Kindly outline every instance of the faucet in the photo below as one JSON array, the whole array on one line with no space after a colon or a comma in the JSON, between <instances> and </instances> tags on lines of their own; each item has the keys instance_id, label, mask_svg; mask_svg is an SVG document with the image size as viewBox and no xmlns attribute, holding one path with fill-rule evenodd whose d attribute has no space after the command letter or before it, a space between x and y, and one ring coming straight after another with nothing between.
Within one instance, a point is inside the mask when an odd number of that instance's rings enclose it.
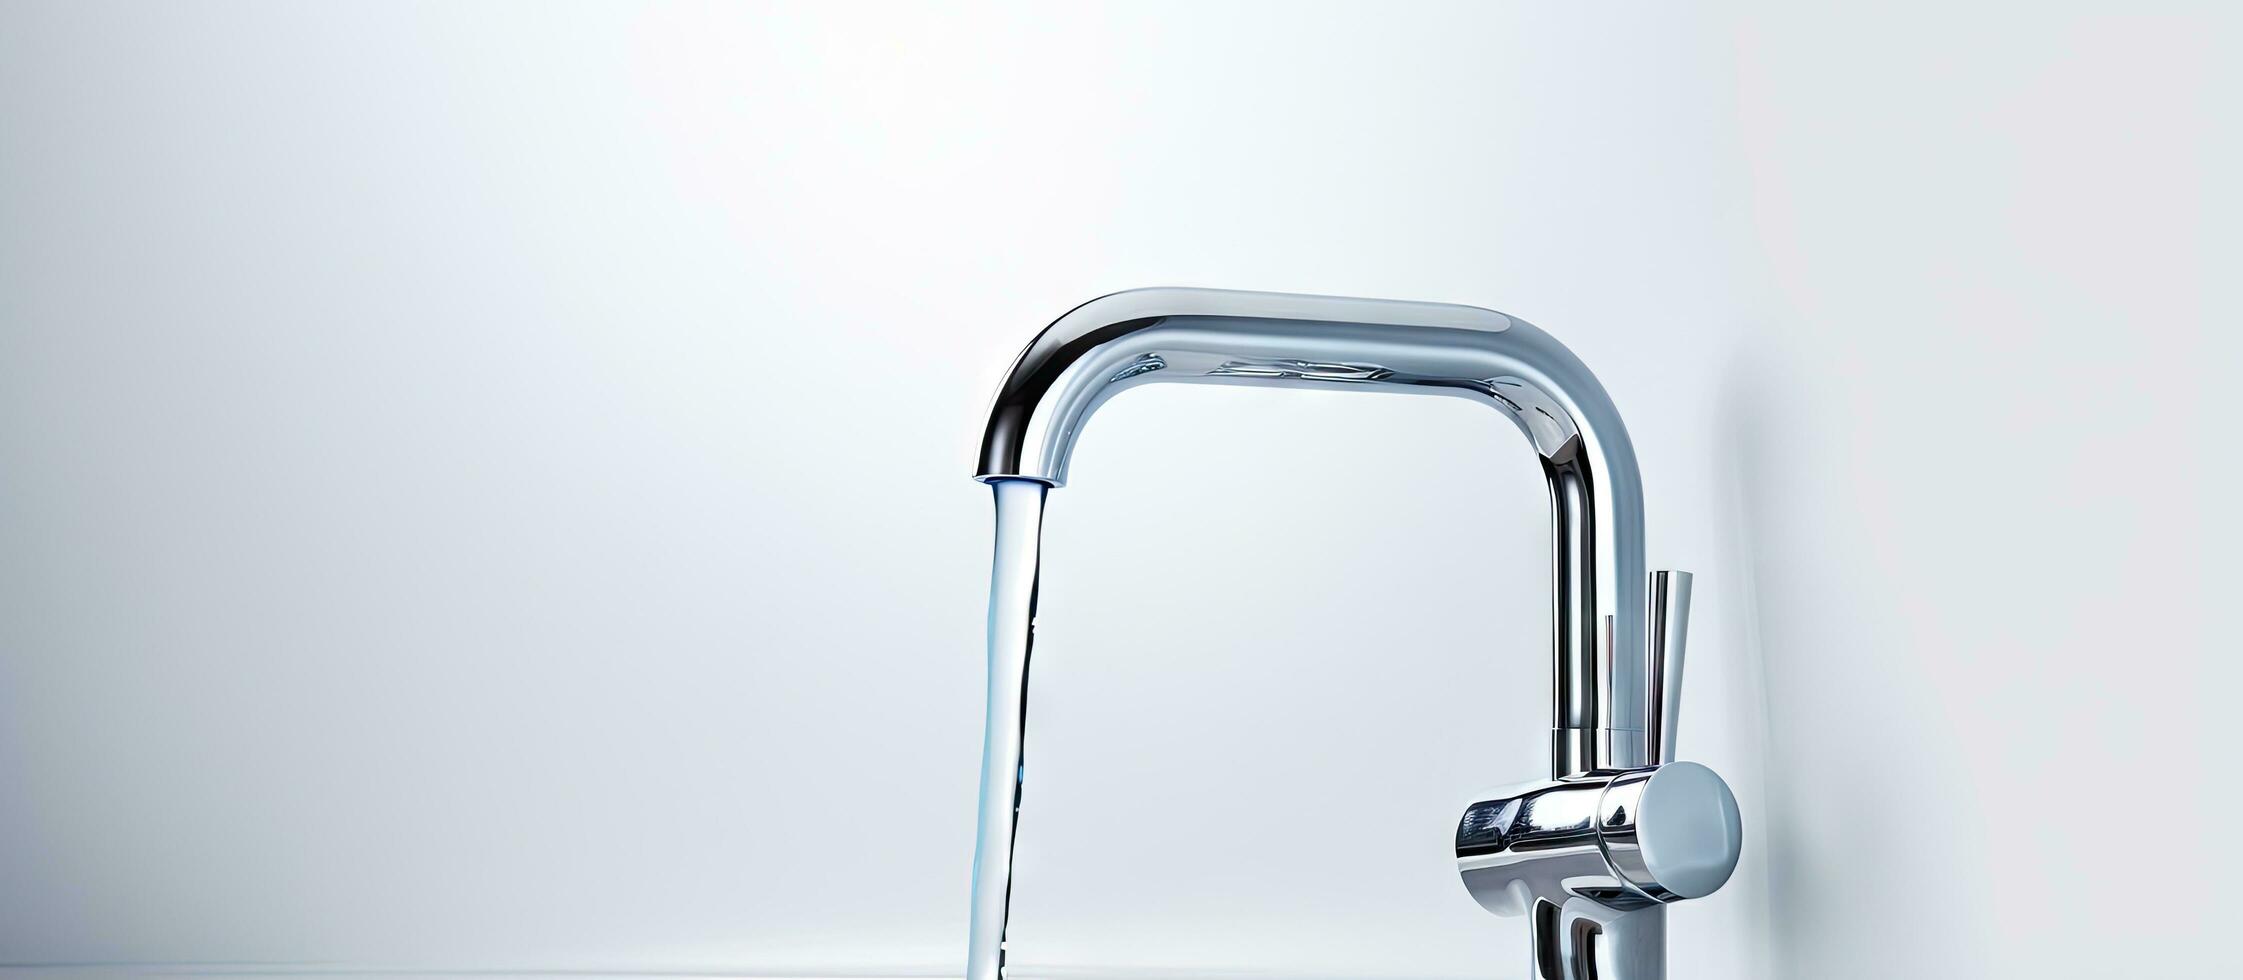
<instances>
[{"instance_id":1,"label":"faucet","mask_svg":"<svg viewBox=\"0 0 2243 980\"><path fill-rule=\"evenodd\" d=\"M1077 306L1035 337L1012 365L989 412L976 478L995 487L999 524L989 626L989 683L967 980L1002 978L1015 834L1018 824L1041 508L1046 491L1064 485L1071 450L1089 416L1118 392L1154 381L1414 392L1468 398L1494 408L1517 424L1542 464L1552 502L1553 714L1549 737L1551 778L1475 794L1463 809L1453 847L1466 892L1491 911L1530 918L1530 976L1536 980L1664 980L1665 906L1712 893L1728 879L1741 852L1742 834L1737 802L1721 778L1705 766L1673 759L1692 580L1687 572L1645 572L1642 491L1632 446L1615 407L1587 366L1540 328L1492 310L1457 305L1190 288L1156 288L1113 293Z\"/></svg>"}]
</instances>

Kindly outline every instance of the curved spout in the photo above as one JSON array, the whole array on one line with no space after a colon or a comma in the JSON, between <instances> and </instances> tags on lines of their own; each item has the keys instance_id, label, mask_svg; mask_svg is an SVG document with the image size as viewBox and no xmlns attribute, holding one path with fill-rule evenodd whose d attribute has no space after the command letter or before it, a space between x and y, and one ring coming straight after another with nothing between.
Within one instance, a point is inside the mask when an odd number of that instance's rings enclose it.
<instances>
[{"instance_id":1,"label":"curved spout","mask_svg":"<svg viewBox=\"0 0 2243 980\"><path fill-rule=\"evenodd\" d=\"M1621 417L1592 373L1567 349L1533 325L1494 311L1457 305L1188 288L1154 288L1113 293L1083 304L1052 323L1025 348L1001 386L984 434L977 480L1024 479L1061 487L1075 441L1092 413L1119 391L1155 381L1408 391L1470 398L1495 408L1518 425L1543 463L1553 503L1553 776L1644 763L1642 640L1644 569L1640 477Z\"/></svg>"},{"instance_id":2,"label":"curved spout","mask_svg":"<svg viewBox=\"0 0 2243 980\"><path fill-rule=\"evenodd\" d=\"M1566 348L1529 324L1492 311L1464 306L1197 289L1147 289L1107 295L1072 310L1038 335L1016 361L1001 388L986 429L977 477L996 488L998 529L989 624L989 685L967 974L969 980L997 980L1003 975L1013 852L1023 786L1027 680L1033 633L1041 511L1047 489L1063 485L1073 444L1090 415L1120 390L1157 381L1410 391L1470 398L1496 408L1517 423L1542 462L1552 499L1554 634L1552 769L1556 778L1640 766L1648 760L1645 716L1644 597L1641 490L1632 449L1616 411L1592 374Z\"/></svg>"}]
</instances>

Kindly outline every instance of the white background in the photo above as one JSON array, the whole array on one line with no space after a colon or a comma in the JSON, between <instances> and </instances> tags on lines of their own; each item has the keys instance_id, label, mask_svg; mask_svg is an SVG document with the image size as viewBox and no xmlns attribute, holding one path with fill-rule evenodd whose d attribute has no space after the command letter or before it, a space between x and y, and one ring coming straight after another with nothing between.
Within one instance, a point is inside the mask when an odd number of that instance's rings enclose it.
<instances>
[{"instance_id":1,"label":"white background","mask_svg":"<svg viewBox=\"0 0 2243 980\"><path fill-rule=\"evenodd\" d=\"M938 976L962 963L978 742L989 503L968 477L988 393L1019 344L1071 304L1120 287L1200 285L1467 302L1522 315L1563 339L1598 372L1626 415L1647 476L1651 562L1699 573L1683 752L1726 773L1747 807L1748 855L1727 890L1672 914L1677 978L2233 976L2233 639L2210 628L2234 595L2232 344L2238 36L2205 6L1937 5L1830 15L1766 5L202 5L4 4L0 26L0 972L456 970ZM1517 976L1523 932L1464 897L1444 848L1470 791L1537 775L1547 717L1546 513L1538 474L1508 422L1459 401L1150 387L1102 413L1051 509L1013 958L1017 975Z\"/></svg>"}]
</instances>

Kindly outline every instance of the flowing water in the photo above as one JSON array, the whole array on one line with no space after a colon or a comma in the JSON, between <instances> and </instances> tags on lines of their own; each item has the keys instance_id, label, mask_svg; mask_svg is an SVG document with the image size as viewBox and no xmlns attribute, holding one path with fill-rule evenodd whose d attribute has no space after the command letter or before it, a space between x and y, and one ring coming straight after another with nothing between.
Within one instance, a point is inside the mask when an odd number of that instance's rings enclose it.
<instances>
[{"instance_id":1,"label":"flowing water","mask_svg":"<svg viewBox=\"0 0 2243 980\"><path fill-rule=\"evenodd\" d=\"M1011 879L1013 846L1023 777L1022 748L1038 572L1041 519L1048 486L1032 480L993 481L996 512L994 557L987 624L988 684L984 753L981 772L967 980L998 980Z\"/></svg>"}]
</instances>

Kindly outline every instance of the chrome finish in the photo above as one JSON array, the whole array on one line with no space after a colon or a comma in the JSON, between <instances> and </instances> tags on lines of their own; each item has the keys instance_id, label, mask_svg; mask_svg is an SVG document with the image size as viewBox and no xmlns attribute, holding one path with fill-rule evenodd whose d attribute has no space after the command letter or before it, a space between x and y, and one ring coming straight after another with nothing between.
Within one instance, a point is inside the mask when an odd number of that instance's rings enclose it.
<instances>
[{"instance_id":1,"label":"chrome finish","mask_svg":"<svg viewBox=\"0 0 2243 980\"><path fill-rule=\"evenodd\" d=\"M1532 915L1535 976L1555 980L1663 980L1664 905L1710 894L1728 880L1742 852L1741 816L1733 795L1715 772L1696 763L1676 762L1660 766L1580 776L1508 788L1466 808L1455 839L1458 869L1469 894L1497 915Z\"/></svg>"},{"instance_id":2,"label":"chrome finish","mask_svg":"<svg viewBox=\"0 0 2243 980\"><path fill-rule=\"evenodd\" d=\"M1617 908L1643 907L1656 903L1639 893L1612 869L1604 854L1602 809L1609 780L1596 775L1527 784L1501 791L1497 797L1470 805L1459 824L1455 844L1459 869L1469 892L1488 910L1502 915L1524 915L1536 899L1559 900L1571 895L1597 900Z\"/></svg>"},{"instance_id":3,"label":"chrome finish","mask_svg":"<svg viewBox=\"0 0 2243 980\"><path fill-rule=\"evenodd\" d=\"M1702 765L1684 762L1614 773L1601 773L1512 787L1467 808L1455 837L1458 866L1468 890L1488 910L1507 915L1526 915L1533 900L1560 902L1569 897L1588 898L1616 911L1642 908L1710 894L1725 882L1741 852L1741 823L1735 799L1719 776Z\"/></svg>"},{"instance_id":4,"label":"chrome finish","mask_svg":"<svg viewBox=\"0 0 2243 980\"><path fill-rule=\"evenodd\" d=\"M1542 462L1552 504L1553 704L1550 780L1490 797L1468 809L1455 840L1460 871L1472 895L1492 910L1532 915L1537 976L1570 980L1657 980L1663 975L1664 903L1709 892L1728 876L1738 839L1735 802L1711 771L1691 764L1654 765L1670 756L1682 637L1687 625L1688 575L1661 572L1646 595L1640 479L1625 427L1594 375L1561 344L1530 324L1486 309L1438 304L1198 289L1144 289L1107 295L1073 309L1039 334L1016 360L997 394L984 434L977 477L997 490L1000 529L989 626L990 673L968 980L996 980L1002 974L1013 846L1019 813L1039 524L1044 491L1065 484L1068 460L1087 418L1121 391L1159 381L1429 393L1472 399L1512 419Z\"/></svg>"},{"instance_id":5,"label":"chrome finish","mask_svg":"<svg viewBox=\"0 0 2243 980\"><path fill-rule=\"evenodd\" d=\"M1650 741L1646 763L1654 765L1673 760L1677 736L1692 582L1689 572L1659 571L1652 573L1647 594L1648 608L1647 649L1649 681L1644 701L1647 712L1645 731Z\"/></svg>"},{"instance_id":6,"label":"chrome finish","mask_svg":"<svg viewBox=\"0 0 2243 980\"><path fill-rule=\"evenodd\" d=\"M1616 650L1642 650L1642 495L1633 450L1617 411L1587 367L1557 341L1531 324L1487 309L1443 304L1201 289L1159 288L1112 293L1077 307L1043 330L1018 357L999 390L986 427L976 479L990 482L1022 478L1062 487L1074 444L1090 415L1121 391L1155 382L1417 392L1467 398L1494 408L1521 428L1543 465L1553 504L1554 678L1553 776L1643 763L1643 675L1631 655L1618 669L1600 670Z\"/></svg>"},{"instance_id":7,"label":"chrome finish","mask_svg":"<svg viewBox=\"0 0 2243 980\"><path fill-rule=\"evenodd\" d=\"M1723 779L1701 764L1674 761L1692 581L1689 572L1652 572L1647 590L1647 641L1641 662L1648 675L1645 697L1648 766L1595 772L1503 789L1467 807L1456 837L1457 868L1469 892L1490 912L1532 916L1533 976L1545 980L1663 980L1664 905L1711 894L1727 881L1742 853L1740 809Z\"/></svg>"},{"instance_id":8,"label":"chrome finish","mask_svg":"<svg viewBox=\"0 0 2243 980\"><path fill-rule=\"evenodd\" d=\"M1617 911L1587 898L1571 898L1562 902L1536 901L1529 935L1533 956L1530 976L1538 980L1578 980L1585 977L1606 980L1663 980L1666 922L1664 906Z\"/></svg>"}]
</instances>

